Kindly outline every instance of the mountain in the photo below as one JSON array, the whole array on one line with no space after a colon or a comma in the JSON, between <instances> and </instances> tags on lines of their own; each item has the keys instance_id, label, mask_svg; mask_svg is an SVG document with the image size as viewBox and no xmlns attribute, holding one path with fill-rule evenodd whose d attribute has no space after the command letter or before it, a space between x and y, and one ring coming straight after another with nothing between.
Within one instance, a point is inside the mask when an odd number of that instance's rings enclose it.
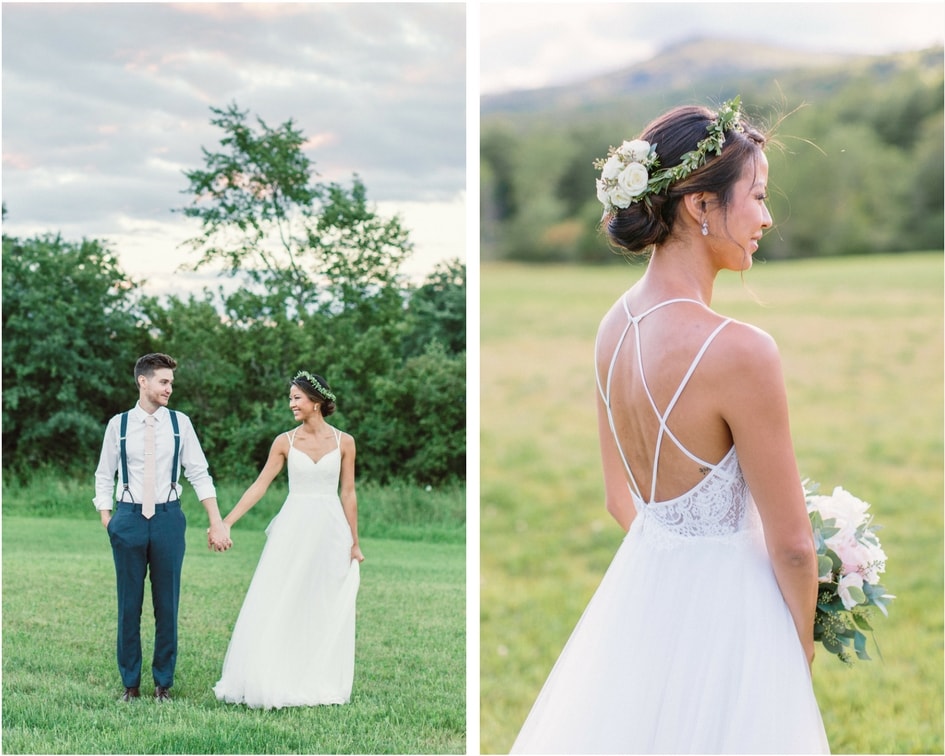
<instances>
[{"instance_id":1,"label":"mountain","mask_svg":"<svg viewBox=\"0 0 945 756\"><path fill-rule=\"evenodd\" d=\"M806 52L792 49L732 40L700 38L669 46L649 60L610 73L589 78L577 83L533 90L514 91L481 97L480 114L521 113L567 110L601 106L631 95L635 97L666 96L672 92L691 97L707 92L714 96L722 85L747 79L771 81L774 75L847 67L871 58L856 55Z\"/></svg>"}]
</instances>

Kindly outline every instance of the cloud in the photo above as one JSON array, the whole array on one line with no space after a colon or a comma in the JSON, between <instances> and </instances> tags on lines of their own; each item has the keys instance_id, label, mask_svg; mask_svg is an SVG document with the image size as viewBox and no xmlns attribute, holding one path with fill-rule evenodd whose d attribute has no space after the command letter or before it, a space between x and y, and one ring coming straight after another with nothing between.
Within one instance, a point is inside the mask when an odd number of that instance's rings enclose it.
<instances>
[{"instance_id":1,"label":"cloud","mask_svg":"<svg viewBox=\"0 0 945 756\"><path fill-rule=\"evenodd\" d=\"M323 180L345 183L357 172L374 202L452 202L465 190L465 9L462 4L260 3L161 4L157 3L36 4L3 4L3 198L8 210L8 234L41 228L120 238L130 218L146 223L180 223L171 210L186 204L184 170L202 167L201 147L216 150L222 133L210 124L211 106L223 108L233 102L274 127L289 119L308 137L305 149Z\"/></svg>"}]
</instances>

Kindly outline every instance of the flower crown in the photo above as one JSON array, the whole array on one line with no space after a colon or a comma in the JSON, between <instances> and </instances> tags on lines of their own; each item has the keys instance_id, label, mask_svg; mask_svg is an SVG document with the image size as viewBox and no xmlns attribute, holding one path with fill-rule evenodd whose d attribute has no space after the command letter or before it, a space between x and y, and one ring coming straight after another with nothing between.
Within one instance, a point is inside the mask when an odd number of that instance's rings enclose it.
<instances>
[{"instance_id":1,"label":"flower crown","mask_svg":"<svg viewBox=\"0 0 945 756\"><path fill-rule=\"evenodd\" d=\"M304 379L312 385L319 394L323 396L327 400L334 402L336 398L335 394L321 384L319 380L313 375L307 371L301 370L296 374L293 380L294 383L300 379Z\"/></svg>"},{"instance_id":2,"label":"flower crown","mask_svg":"<svg viewBox=\"0 0 945 756\"><path fill-rule=\"evenodd\" d=\"M610 147L607 158L596 159L593 166L601 171L601 178L596 180L598 198L604 206L606 215L641 200L649 204L649 196L659 194L672 184L687 177L705 164L710 153L720 155L724 144L726 131L742 131L739 96L720 106L716 119L707 127L708 135L698 143L695 150L685 153L676 166L659 170L660 161L656 151L656 145L640 139L625 142L618 148Z\"/></svg>"}]
</instances>

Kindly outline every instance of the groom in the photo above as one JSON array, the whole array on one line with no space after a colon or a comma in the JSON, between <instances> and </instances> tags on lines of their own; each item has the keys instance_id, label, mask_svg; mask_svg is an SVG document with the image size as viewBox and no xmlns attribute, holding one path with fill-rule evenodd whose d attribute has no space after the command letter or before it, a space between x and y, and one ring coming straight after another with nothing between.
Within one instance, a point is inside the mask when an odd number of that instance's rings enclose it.
<instances>
[{"instance_id":1,"label":"groom","mask_svg":"<svg viewBox=\"0 0 945 756\"><path fill-rule=\"evenodd\" d=\"M118 603L117 659L124 690L120 700L128 702L139 697L142 660L140 624L146 575L150 572L151 590L155 621L155 635L152 668L156 701L169 701L177 657L177 621L186 521L180 505L178 480L181 467L207 512L210 520L209 542L212 549L223 552L232 545L228 526L222 521L208 465L189 417L167 408L173 385L176 361L167 355L153 352L138 359L133 372L140 396L134 408L113 417L107 425L100 460L95 475L95 506L110 537L116 571Z\"/></svg>"}]
</instances>

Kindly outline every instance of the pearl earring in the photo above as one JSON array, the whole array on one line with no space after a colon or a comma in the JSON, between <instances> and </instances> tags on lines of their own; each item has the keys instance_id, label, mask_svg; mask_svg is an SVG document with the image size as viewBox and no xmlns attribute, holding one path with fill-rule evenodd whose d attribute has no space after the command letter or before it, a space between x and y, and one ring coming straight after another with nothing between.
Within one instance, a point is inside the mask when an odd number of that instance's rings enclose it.
<instances>
[{"instance_id":1,"label":"pearl earring","mask_svg":"<svg viewBox=\"0 0 945 756\"><path fill-rule=\"evenodd\" d=\"M701 228L701 232L703 236L707 236L709 232L707 221L708 220L704 218L702 222Z\"/></svg>"}]
</instances>

